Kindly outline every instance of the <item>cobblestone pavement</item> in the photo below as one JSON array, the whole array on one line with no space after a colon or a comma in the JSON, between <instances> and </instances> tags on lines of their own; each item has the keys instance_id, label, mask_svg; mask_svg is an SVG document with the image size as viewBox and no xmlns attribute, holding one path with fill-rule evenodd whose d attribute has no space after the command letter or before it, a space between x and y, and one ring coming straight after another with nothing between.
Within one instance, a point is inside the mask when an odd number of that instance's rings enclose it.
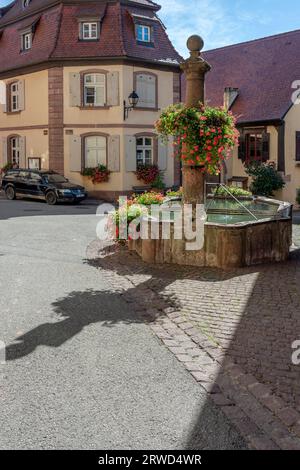
<instances>
[{"instance_id":1,"label":"cobblestone pavement","mask_svg":"<svg viewBox=\"0 0 300 470\"><path fill-rule=\"evenodd\" d=\"M126 301L135 305L135 310L143 313L155 333L186 367L203 388L209 392L215 403L219 405L248 441L251 447L257 449L300 449L300 367L292 364L292 343L300 338L300 248L300 226L294 225L294 245L289 262L273 265L260 266L228 272L210 269L202 269L168 266L150 266L145 264L134 254L121 247L101 247L100 242L94 242L88 249L89 262L103 271L123 295Z\"/></svg>"}]
</instances>

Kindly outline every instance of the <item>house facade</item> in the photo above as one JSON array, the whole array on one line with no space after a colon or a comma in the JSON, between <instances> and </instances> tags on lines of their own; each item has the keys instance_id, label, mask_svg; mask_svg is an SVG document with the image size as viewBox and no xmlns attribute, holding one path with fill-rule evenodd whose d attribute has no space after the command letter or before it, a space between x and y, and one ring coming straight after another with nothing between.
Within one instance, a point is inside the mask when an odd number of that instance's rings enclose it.
<instances>
[{"instance_id":1,"label":"house facade","mask_svg":"<svg viewBox=\"0 0 300 470\"><path fill-rule=\"evenodd\" d=\"M208 104L214 106L226 105L237 117L237 123L241 135L239 148L235 149L232 159L228 160L223 177L225 181L238 186L248 187L250 182L245 170L245 163L254 160L272 163L282 175L287 185L283 190L274 195L279 198L295 203L300 184L300 101L296 99L300 92L300 62L299 58L300 42L300 31L291 32L205 52L203 56L213 67L206 77L206 99Z\"/></svg>"},{"instance_id":2,"label":"house facade","mask_svg":"<svg viewBox=\"0 0 300 470\"><path fill-rule=\"evenodd\" d=\"M172 154L172 146L166 147L155 137L154 124L162 109L172 103L180 101L180 73L179 64L182 59L173 47L168 37L164 26L157 15L160 7L150 0L16 0L0 10L0 95L2 104L0 112L0 167L12 162L22 168L38 168L55 170L63 174L72 181L84 185L92 195L113 200L120 194L130 193L134 186L141 186L134 173L139 163L157 164L163 173L167 186L178 184L179 172ZM111 171L109 183L93 184L89 178L82 175L84 169L94 167L102 163ZM130 106L129 97L134 90L140 97L135 109L126 109Z\"/></svg>"}]
</instances>

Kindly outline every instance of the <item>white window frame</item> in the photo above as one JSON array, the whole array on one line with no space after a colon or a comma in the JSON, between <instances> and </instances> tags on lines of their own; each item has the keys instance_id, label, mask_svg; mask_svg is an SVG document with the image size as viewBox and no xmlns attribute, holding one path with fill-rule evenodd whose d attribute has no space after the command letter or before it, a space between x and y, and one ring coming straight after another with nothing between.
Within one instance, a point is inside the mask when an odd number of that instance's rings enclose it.
<instances>
[{"instance_id":1,"label":"white window frame","mask_svg":"<svg viewBox=\"0 0 300 470\"><path fill-rule=\"evenodd\" d=\"M25 51L30 50L32 46L32 33L28 32L22 35L22 50Z\"/></svg>"},{"instance_id":2,"label":"white window frame","mask_svg":"<svg viewBox=\"0 0 300 470\"><path fill-rule=\"evenodd\" d=\"M13 164L17 164L19 168L20 160L20 138L17 136L13 136L15 137L11 137L10 142L10 153L11 163Z\"/></svg>"},{"instance_id":3,"label":"white window frame","mask_svg":"<svg viewBox=\"0 0 300 470\"><path fill-rule=\"evenodd\" d=\"M84 168L93 168L99 166L97 165L102 165L107 166L107 137L99 135L94 135L86 136L84 140ZM88 151L92 151L96 152L96 160L95 164L91 165L88 162ZM93 139L99 139L98 145L93 145L88 143Z\"/></svg>"},{"instance_id":4,"label":"white window frame","mask_svg":"<svg viewBox=\"0 0 300 470\"><path fill-rule=\"evenodd\" d=\"M138 24L136 28L137 28L137 33L136 31L137 36L137 40L140 42L150 43L151 41L151 27L146 25ZM141 30L141 37L139 37L139 33Z\"/></svg>"},{"instance_id":5,"label":"white window frame","mask_svg":"<svg viewBox=\"0 0 300 470\"><path fill-rule=\"evenodd\" d=\"M15 112L19 110L19 87L18 82L15 82L10 84L10 110L11 112Z\"/></svg>"},{"instance_id":6,"label":"white window frame","mask_svg":"<svg viewBox=\"0 0 300 470\"><path fill-rule=\"evenodd\" d=\"M141 165L145 165L148 166L153 165L154 148L154 144L153 137L147 136L138 136L136 139L136 154L137 166ZM147 151L151 151L151 157L149 161L149 159L146 155ZM138 156L141 151L142 155L142 158L138 158ZM150 146L146 141L148 140L152 141L151 142ZM143 141L141 142L143 143L139 143L139 140Z\"/></svg>"},{"instance_id":7,"label":"white window frame","mask_svg":"<svg viewBox=\"0 0 300 470\"><path fill-rule=\"evenodd\" d=\"M84 106L91 107L101 107L105 106L106 100L106 75L102 73L88 73L84 75L84 94L83 98ZM89 103L87 97L88 99L88 89L94 89L94 101L93 103ZM99 89L102 88L103 90L103 98L104 96L103 102L97 102L97 89ZM102 83L97 82L97 76L101 76L104 78L103 79ZM92 79L89 83L88 81L88 77L91 77Z\"/></svg>"},{"instance_id":8,"label":"white window frame","mask_svg":"<svg viewBox=\"0 0 300 470\"><path fill-rule=\"evenodd\" d=\"M89 41L90 40L97 40L99 37L99 26L97 22L89 22L85 21L87 22L82 22L82 39L85 40ZM87 26L87 31L86 29Z\"/></svg>"}]
</instances>

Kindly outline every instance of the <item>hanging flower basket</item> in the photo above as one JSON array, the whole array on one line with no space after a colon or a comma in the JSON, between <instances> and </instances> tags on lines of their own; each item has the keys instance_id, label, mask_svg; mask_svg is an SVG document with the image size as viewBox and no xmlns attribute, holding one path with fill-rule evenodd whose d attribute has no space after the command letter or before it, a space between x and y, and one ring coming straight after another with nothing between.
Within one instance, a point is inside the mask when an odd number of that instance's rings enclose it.
<instances>
[{"instance_id":1,"label":"hanging flower basket","mask_svg":"<svg viewBox=\"0 0 300 470\"><path fill-rule=\"evenodd\" d=\"M92 180L93 184L98 184L106 182L110 181L109 180L110 172L107 168L107 167L103 165L100 165L95 168L87 168L82 171L82 175L88 177Z\"/></svg>"},{"instance_id":2,"label":"hanging flower basket","mask_svg":"<svg viewBox=\"0 0 300 470\"><path fill-rule=\"evenodd\" d=\"M214 175L219 174L224 160L232 155L232 150L238 143L239 132L236 128L236 119L230 111L226 111L223 107L217 108L201 105L199 109L187 107L182 104L169 106L161 115L155 125L157 133L163 138L166 144L170 136L174 136L175 155L179 156L185 165L191 166L209 174Z\"/></svg>"}]
</instances>

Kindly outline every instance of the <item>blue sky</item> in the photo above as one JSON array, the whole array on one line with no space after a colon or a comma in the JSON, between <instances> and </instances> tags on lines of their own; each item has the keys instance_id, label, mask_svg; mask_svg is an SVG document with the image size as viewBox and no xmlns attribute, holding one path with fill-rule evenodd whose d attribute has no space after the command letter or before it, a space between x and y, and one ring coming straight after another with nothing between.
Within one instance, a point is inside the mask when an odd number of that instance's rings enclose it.
<instances>
[{"instance_id":1,"label":"blue sky","mask_svg":"<svg viewBox=\"0 0 300 470\"><path fill-rule=\"evenodd\" d=\"M169 36L178 50L185 56L187 55L185 44L188 36L196 33L202 35L205 41L205 48L208 49L266 36L295 29L300 29L300 4L299 0L254 0L172 0L155 0L163 6L159 14L168 29ZM11 0L0 0L0 5L8 4Z\"/></svg>"},{"instance_id":2,"label":"blue sky","mask_svg":"<svg viewBox=\"0 0 300 470\"><path fill-rule=\"evenodd\" d=\"M200 34L205 42L205 49L210 49L296 29L300 29L300 4L299 0L255 0L173 0L155 0L163 6L159 15L168 28L168 33L175 46L185 57L187 54L185 44L188 36L192 34Z\"/></svg>"}]
</instances>

